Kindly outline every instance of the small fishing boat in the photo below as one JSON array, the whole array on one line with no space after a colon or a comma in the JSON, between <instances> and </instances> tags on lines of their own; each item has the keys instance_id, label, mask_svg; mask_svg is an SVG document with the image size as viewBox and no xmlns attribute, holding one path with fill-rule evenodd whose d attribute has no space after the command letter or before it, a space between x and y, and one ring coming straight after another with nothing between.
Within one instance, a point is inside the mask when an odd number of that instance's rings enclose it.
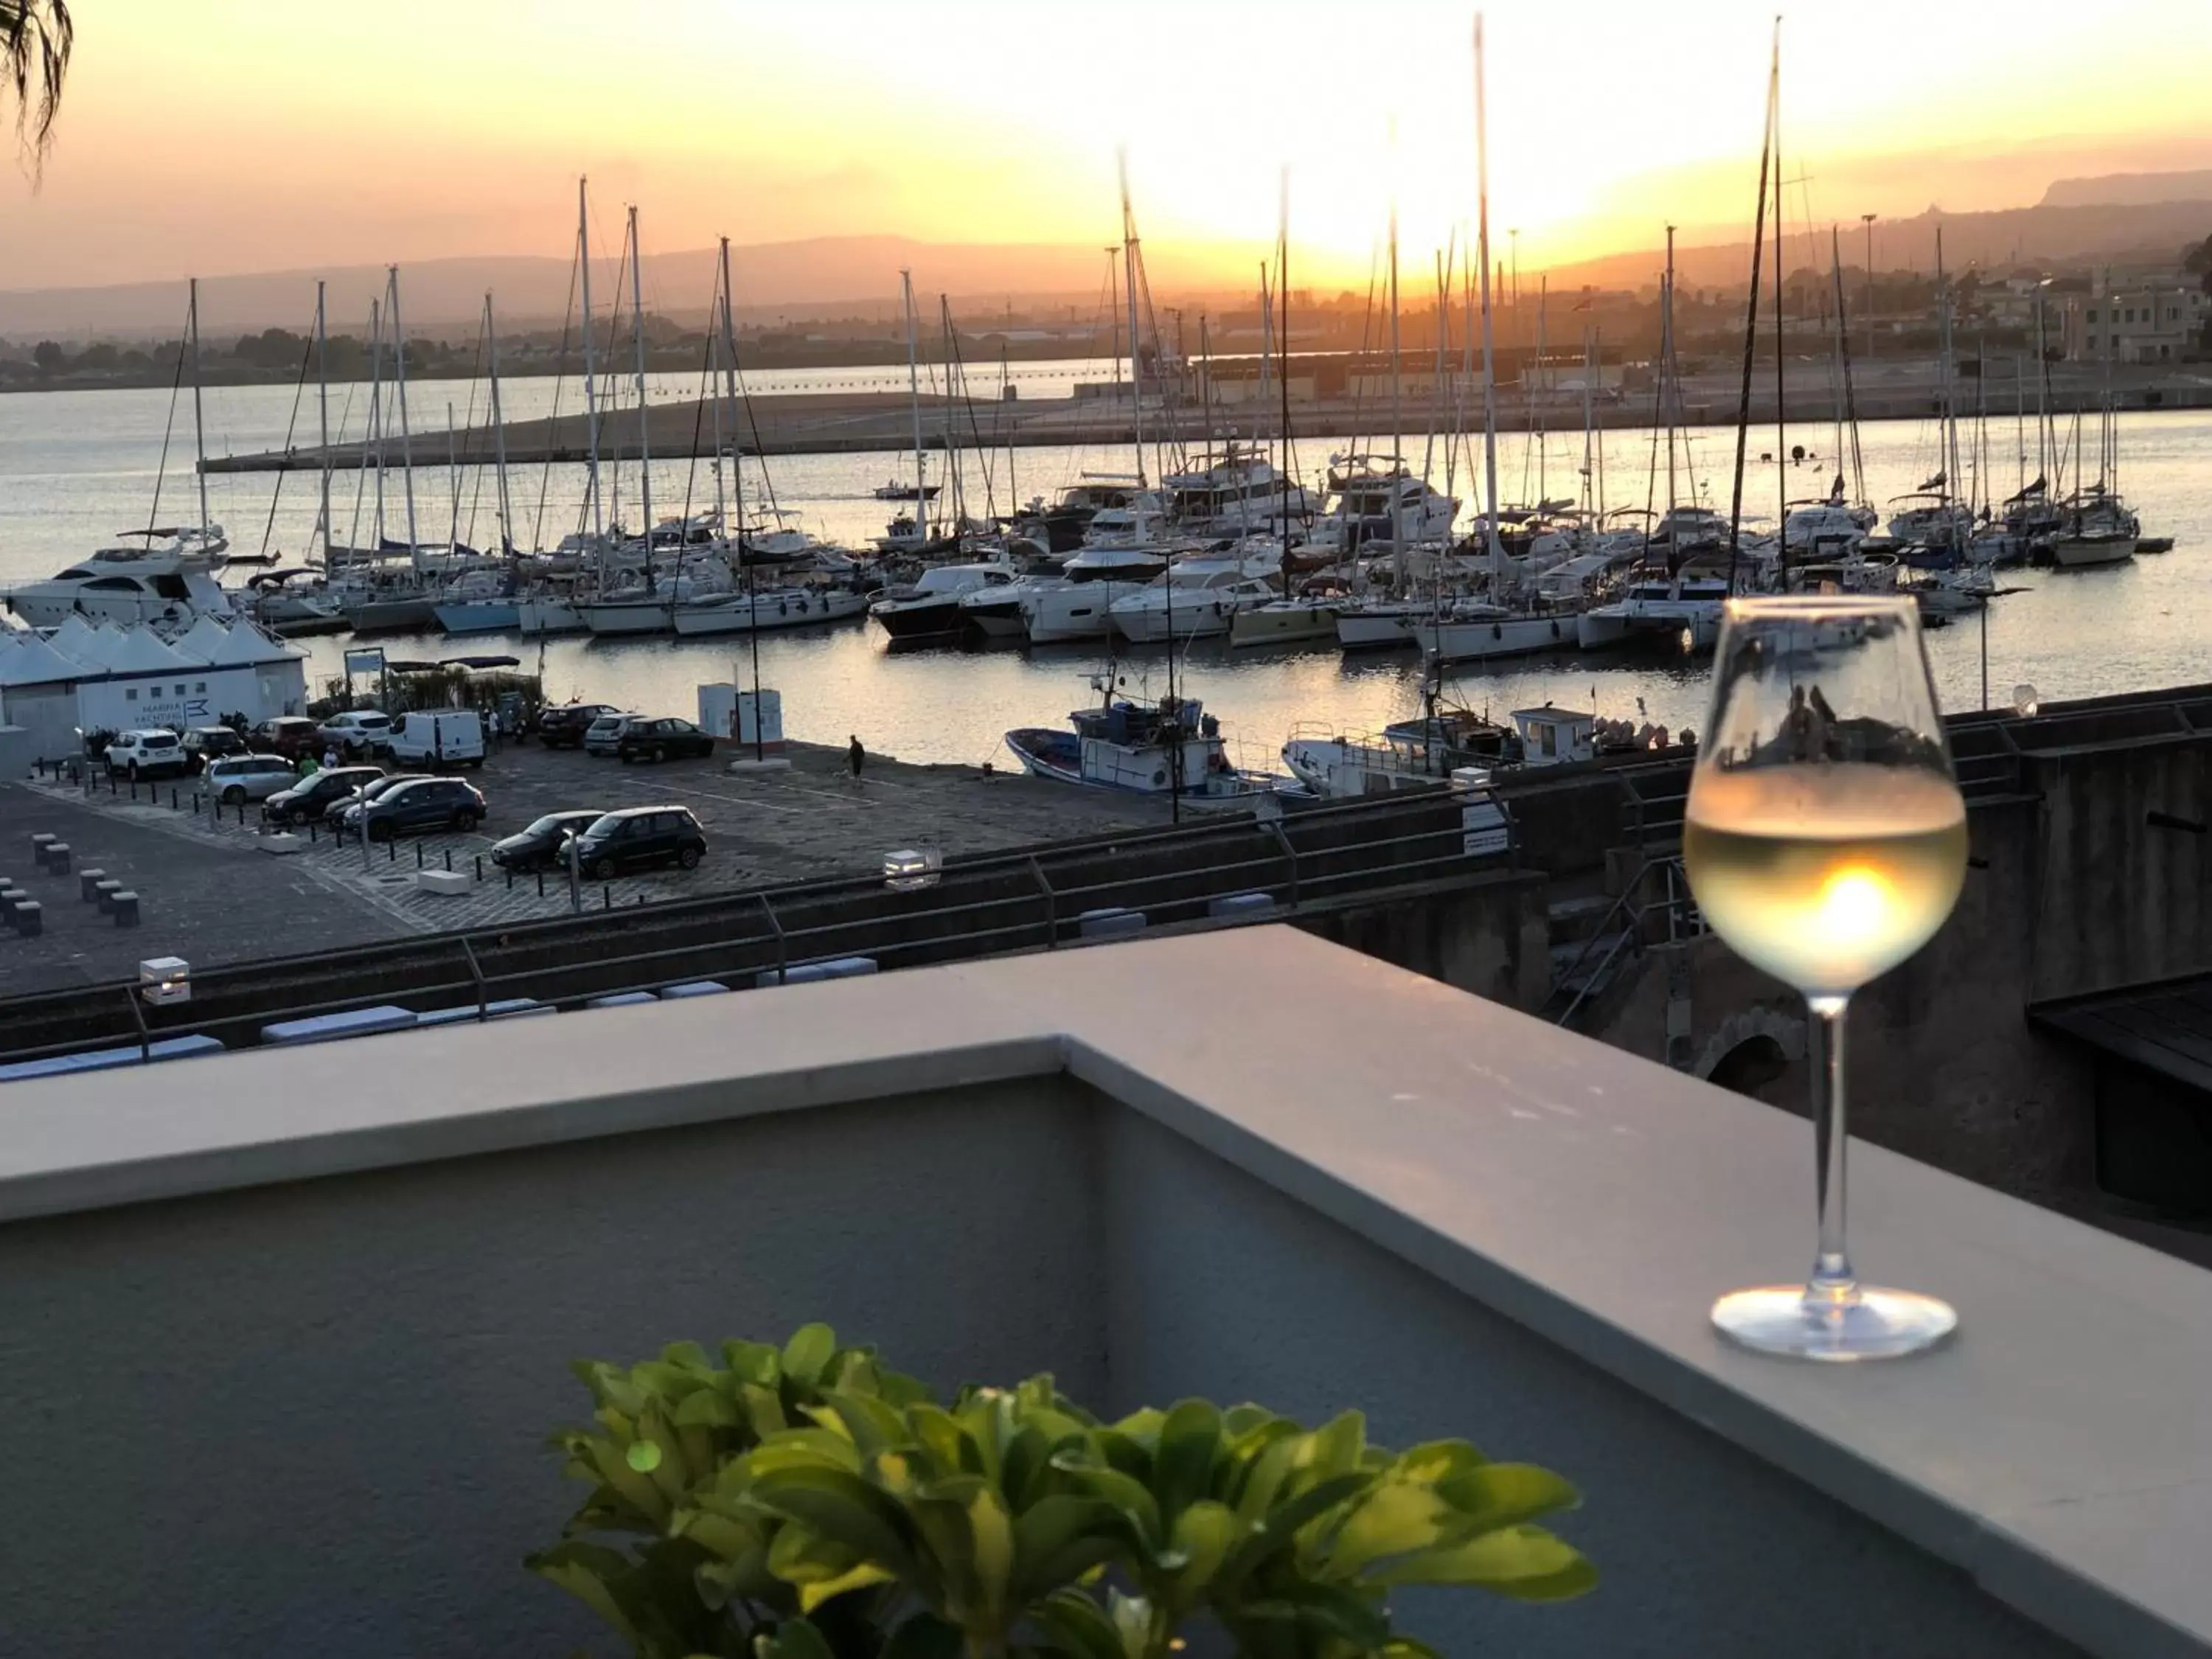
<instances>
[{"instance_id":1,"label":"small fishing boat","mask_svg":"<svg viewBox=\"0 0 2212 1659\"><path fill-rule=\"evenodd\" d=\"M1070 729L1017 728L1006 733L1006 741L1030 775L1070 784L1121 789L1152 795L1177 794L1186 799L1221 805L1248 805L1278 787L1278 779L1238 771L1225 752L1218 721L1195 700L1170 695L1152 704L1113 697L1111 677L1102 676L1093 683L1103 692L1100 707L1071 712Z\"/></svg>"},{"instance_id":2,"label":"small fishing boat","mask_svg":"<svg viewBox=\"0 0 2212 1659\"><path fill-rule=\"evenodd\" d=\"M893 479L876 488L872 492L874 498L879 501L892 501L935 499L942 486L939 484L915 485Z\"/></svg>"}]
</instances>

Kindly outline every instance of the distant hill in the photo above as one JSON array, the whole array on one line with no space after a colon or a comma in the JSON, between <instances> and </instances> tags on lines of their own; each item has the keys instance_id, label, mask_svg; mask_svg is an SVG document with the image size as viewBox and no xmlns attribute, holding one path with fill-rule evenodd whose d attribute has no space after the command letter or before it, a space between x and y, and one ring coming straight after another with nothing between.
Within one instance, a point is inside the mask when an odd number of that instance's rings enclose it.
<instances>
[{"instance_id":1,"label":"distant hill","mask_svg":"<svg viewBox=\"0 0 2212 1659\"><path fill-rule=\"evenodd\" d=\"M732 274L739 320L873 312L892 324L899 314L899 270L910 267L925 318L933 315L939 294L950 295L957 309L1051 300L1078 307L1087 319L1105 291L1106 276L1103 249L1050 244L945 244L890 236L854 236L732 247ZM402 266L402 309L410 331L472 325L487 289L493 289L501 326L559 325L568 301L571 262L553 257L454 257ZM312 319L315 279L325 279L331 330L363 333L369 302L384 287L382 266L353 266L203 277L199 288L203 336L282 326L302 332ZM185 283L177 280L80 289L0 291L0 338L177 336L185 314ZM682 319L703 320L713 289L714 249L647 254L641 270L647 311ZM1155 288L1212 284L1216 270L1170 246L1147 255ZM594 307L605 316L615 290L615 266L593 261Z\"/></svg>"},{"instance_id":2,"label":"distant hill","mask_svg":"<svg viewBox=\"0 0 2212 1659\"><path fill-rule=\"evenodd\" d=\"M2212 194L2201 200L2088 205L2047 205L1984 212L1948 213L1933 206L1911 219L1881 219L1875 226L1877 265L1882 269L1933 270L1938 227L1948 268L2074 265L2104 263L2124 266L2177 264L2185 246L2212 234ZM1652 286L1665 261L1662 250L1652 249L1553 269L1549 275L1554 292L1587 285L1604 289L1642 289ZM1750 250L1748 240L1676 249L1677 279L1686 287L1741 287L1748 277ZM1842 224L1842 256L1848 265L1864 264L1863 228L1853 220ZM1805 226L1786 226L1785 258L1794 270L1808 260ZM1821 225L1815 242L1819 264L1827 264L1827 226ZM2136 175L2208 179L2209 174Z\"/></svg>"},{"instance_id":3,"label":"distant hill","mask_svg":"<svg viewBox=\"0 0 2212 1659\"><path fill-rule=\"evenodd\" d=\"M2212 169L2171 173L2115 174L2093 178L2057 180L2049 186L2040 205L2046 207L2104 206L2139 206L2168 203L2212 202Z\"/></svg>"}]
</instances>

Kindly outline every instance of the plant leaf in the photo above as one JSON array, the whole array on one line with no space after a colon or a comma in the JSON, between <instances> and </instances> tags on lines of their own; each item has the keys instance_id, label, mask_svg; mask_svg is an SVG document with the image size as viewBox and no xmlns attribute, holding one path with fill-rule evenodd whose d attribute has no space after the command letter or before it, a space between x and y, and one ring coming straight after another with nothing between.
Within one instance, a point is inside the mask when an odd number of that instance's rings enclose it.
<instances>
[{"instance_id":1,"label":"plant leaf","mask_svg":"<svg viewBox=\"0 0 2212 1659\"><path fill-rule=\"evenodd\" d=\"M820 1467L776 1468L759 1474L749 1492L753 1501L806 1527L850 1552L859 1559L872 1562L911 1583L915 1573L912 1526L896 1500L843 1468Z\"/></svg>"},{"instance_id":2,"label":"plant leaf","mask_svg":"<svg viewBox=\"0 0 2212 1659\"><path fill-rule=\"evenodd\" d=\"M1567 1543L1539 1527L1518 1526L1486 1533L1449 1547L1419 1553L1395 1562L1375 1581L1383 1584L1469 1584L1488 1589L1514 1599L1540 1601L1571 1599L1593 1589L1598 1577L1594 1565Z\"/></svg>"},{"instance_id":3,"label":"plant leaf","mask_svg":"<svg viewBox=\"0 0 2212 1659\"><path fill-rule=\"evenodd\" d=\"M834 1331L826 1324L812 1323L801 1327L787 1343L781 1353L781 1368L784 1375L810 1389L818 1386L823 1372L837 1352Z\"/></svg>"},{"instance_id":4,"label":"plant leaf","mask_svg":"<svg viewBox=\"0 0 2212 1659\"><path fill-rule=\"evenodd\" d=\"M895 1582L892 1573L865 1560L835 1577L803 1583L799 1587L799 1604L802 1613L811 1613L823 1602L851 1590L884 1583Z\"/></svg>"},{"instance_id":5,"label":"plant leaf","mask_svg":"<svg viewBox=\"0 0 2212 1659\"><path fill-rule=\"evenodd\" d=\"M1190 1399L1176 1405L1161 1425L1151 1482L1164 1522L1170 1527L1184 1508L1211 1493L1214 1463L1221 1444L1222 1424L1219 1412L1208 1401Z\"/></svg>"}]
</instances>

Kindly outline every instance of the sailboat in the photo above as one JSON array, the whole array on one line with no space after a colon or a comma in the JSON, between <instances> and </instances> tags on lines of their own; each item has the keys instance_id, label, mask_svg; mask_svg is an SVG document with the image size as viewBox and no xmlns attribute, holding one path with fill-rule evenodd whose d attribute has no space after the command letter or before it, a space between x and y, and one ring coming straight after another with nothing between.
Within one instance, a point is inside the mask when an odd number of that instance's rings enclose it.
<instances>
[{"instance_id":1,"label":"sailboat","mask_svg":"<svg viewBox=\"0 0 2212 1659\"><path fill-rule=\"evenodd\" d=\"M2100 459L2095 482L2077 488L2063 503L2063 520L2047 540L2052 561L2061 568L2081 568L2112 565L2131 561L2136 550L2141 526L2117 490L2118 432L2112 385L2112 358L2109 345L2103 354L2104 386L2099 410ZM2078 437L2076 443L2076 478L2082 472Z\"/></svg>"},{"instance_id":2,"label":"sailboat","mask_svg":"<svg viewBox=\"0 0 2212 1659\"><path fill-rule=\"evenodd\" d=\"M514 547L493 297L487 290L483 310L483 329L486 343L489 385L489 416L495 433L496 484L501 549L507 562L504 570L485 568L465 573L447 586L434 610L440 627L450 635L513 630L520 626L520 561Z\"/></svg>"},{"instance_id":3,"label":"sailboat","mask_svg":"<svg viewBox=\"0 0 2212 1659\"><path fill-rule=\"evenodd\" d=\"M158 523L162 474L157 474L154 501L146 529L122 532L118 539L136 544L102 548L46 580L15 586L5 594L7 607L33 628L57 628L73 616L127 625L141 623L181 634L203 613L228 621L234 609L232 599L214 579L228 542L222 526L210 520L208 504L201 393L197 278L189 281L186 346L193 386L193 416L199 515L198 525L163 526Z\"/></svg>"}]
</instances>

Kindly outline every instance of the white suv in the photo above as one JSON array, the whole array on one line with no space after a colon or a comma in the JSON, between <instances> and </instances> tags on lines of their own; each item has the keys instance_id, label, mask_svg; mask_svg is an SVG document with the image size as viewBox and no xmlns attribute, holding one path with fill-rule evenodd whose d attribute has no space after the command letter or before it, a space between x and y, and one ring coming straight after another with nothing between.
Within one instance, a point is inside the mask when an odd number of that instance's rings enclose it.
<instances>
[{"instance_id":1,"label":"white suv","mask_svg":"<svg viewBox=\"0 0 2212 1659\"><path fill-rule=\"evenodd\" d=\"M109 743L105 756L111 772L123 772L132 781L168 774L181 775L189 769L190 759L178 735L165 730L136 730L119 732Z\"/></svg>"},{"instance_id":2,"label":"white suv","mask_svg":"<svg viewBox=\"0 0 2212 1659\"><path fill-rule=\"evenodd\" d=\"M207 785L223 805L239 805L249 800L260 801L301 781L292 763L276 755L246 755L221 757L210 762L206 769Z\"/></svg>"},{"instance_id":3,"label":"white suv","mask_svg":"<svg viewBox=\"0 0 2212 1659\"><path fill-rule=\"evenodd\" d=\"M372 710L340 713L321 724L318 733L324 742L335 746L343 757L356 757L390 748L392 722L387 714Z\"/></svg>"}]
</instances>

